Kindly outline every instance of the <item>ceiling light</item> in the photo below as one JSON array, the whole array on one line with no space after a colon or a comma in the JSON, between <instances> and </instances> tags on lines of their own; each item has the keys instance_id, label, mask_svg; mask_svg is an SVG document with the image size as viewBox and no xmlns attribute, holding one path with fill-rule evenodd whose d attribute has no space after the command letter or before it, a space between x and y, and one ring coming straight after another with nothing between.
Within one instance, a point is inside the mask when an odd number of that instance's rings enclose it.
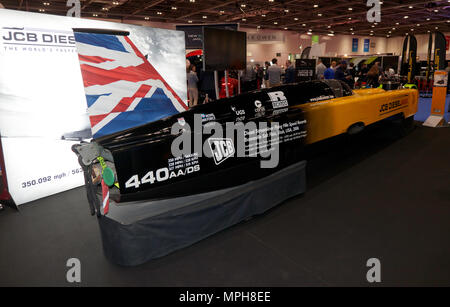
<instances>
[{"instance_id":1,"label":"ceiling light","mask_svg":"<svg viewBox=\"0 0 450 307\"><path fill-rule=\"evenodd\" d=\"M203 19L207 19L207 16L205 15L202 16Z\"/></svg>"},{"instance_id":2,"label":"ceiling light","mask_svg":"<svg viewBox=\"0 0 450 307\"><path fill-rule=\"evenodd\" d=\"M177 10L177 7L173 6L170 8L173 10Z\"/></svg>"},{"instance_id":3,"label":"ceiling light","mask_svg":"<svg viewBox=\"0 0 450 307\"><path fill-rule=\"evenodd\" d=\"M147 20L151 19L148 17L143 18L146 20Z\"/></svg>"},{"instance_id":4,"label":"ceiling light","mask_svg":"<svg viewBox=\"0 0 450 307\"><path fill-rule=\"evenodd\" d=\"M436 13L440 11L437 9L435 9L434 12L436 12Z\"/></svg>"},{"instance_id":5,"label":"ceiling light","mask_svg":"<svg viewBox=\"0 0 450 307\"><path fill-rule=\"evenodd\" d=\"M188 20L188 23L192 23L192 20Z\"/></svg>"},{"instance_id":6,"label":"ceiling light","mask_svg":"<svg viewBox=\"0 0 450 307\"><path fill-rule=\"evenodd\" d=\"M43 2L44 7L45 6L49 6L51 4L48 2Z\"/></svg>"},{"instance_id":7,"label":"ceiling light","mask_svg":"<svg viewBox=\"0 0 450 307\"><path fill-rule=\"evenodd\" d=\"M408 19L410 17L406 15L405 17L404 15L404 19Z\"/></svg>"},{"instance_id":8,"label":"ceiling light","mask_svg":"<svg viewBox=\"0 0 450 307\"><path fill-rule=\"evenodd\" d=\"M260 24L259 26L258 24L257 29L261 28Z\"/></svg>"},{"instance_id":9,"label":"ceiling light","mask_svg":"<svg viewBox=\"0 0 450 307\"><path fill-rule=\"evenodd\" d=\"M288 30L287 26L286 28L285 26L284 30Z\"/></svg>"},{"instance_id":10,"label":"ceiling light","mask_svg":"<svg viewBox=\"0 0 450 307\"><path fill-rule=\"evenodd\" d=\"M350 34L354 35L356 33L353 32Z\"/></svg>"},{"instance_id":11,"label":"ceiling light","mask_svg":"<svg viewBox=\"0 0 450 307\"><path fill-rule=\"evenodd\" d=\"M312 32L307 32L308 35L312 35Z\"/></svg>"},{"instance_id":12,"label":"ceiling light","mask_svg":"<svg viewBox=\"0 0 450 307\"><path fill-rule=\"evenodd\" d=\"M221 14L224 14L225 12L226 11L222 10L218 12Z\"/></svg>"},{"instance_id":13,"label":"ceiling light","mask_svg":"<svg viewBox=\"0 0 450 307\"><path fill-rule=\"evenodd\" d=\"M305 23L301 25L304 27L307 25Z\"/></svg>"},{"instance_id":14,"label":"ceiling light","mask_svg":"<svg viewBox=\"0 0 450 307\"><path fill-rule=\"evenodd\" d=\"M351 11L354 9L350 7L349 6L348 10Z\"/></svg>"},{"instance_id":15,"label":"ceiling light","mask_svg":"<svg viewBox=\"0 0 450 307\"><path fill-rule=\"evenodd\" d=\"M420 24L417 24L418 27L420 27Z\"/></svg>"},{"instance_id":16,"label":"ceiling light","mask_svg":"<svg viewBox=\"0 0 450 307\"><path fill-rule=\"evenodd\" d=\"M39 12L45 12L45 9L39 9Z\"/></svg>"},{"instance_id":17,"label":"ceiling light","mask_svg":"<svg viewBox=\"0 0 450 307\"><path fill-rule=\"evenodd\" d=\"M316 14L320 17L322 16L322 13L320 13Z\"/></svg>"},{"instance_id":18,"label":"ceiling light","mask_svg":"<svg viewBox=\"0 0 450 307\"><path fill-rule=\"evenodd\" d=\"M246 18L242 18L242 21L246 22L244 21L248 20Z\"/></svg>"},{"instance_id":19,"label":"ceiling light","mask_svg":"<svg viewBox=\"0 0 450 307\"><path fill-rule=\"evenodd\" d=\"M353 28L350 28L350 31L353 31Z\"/></svg>"},{"instance_id":20,"label":"ceiling light","mask_svg":"<svg viewBox=\"0 0 450 307\"><path fill-rule=\"evenodd\" d=\"M274 24L277 25L279 23L275 21Z\"/></svg>"},{"instance_id":21,"label":"ceiling light","mask_svg":"<svg viewBox=\"0 0 450 307\"><path fill-rule=\"evenodd\" d=\"M106 7L103 7L102 10L104 11L108 11L110 9Z\"/></svg>"},{"instance_id":22,"label":"ceiling light","mask_svg":"<svg viewBox=\"0 0 450 307\"><path fill-rule=\"evenodd\" d=\"M296 21L300 20L298 18L294 18L295 22Z\"/></svg>"},{"instance_id":23,"label":"ceiling light","mask_svg":"<svg viewBox=\"0 0 450 307\"><path fill-rule=\"evenodd\" d=\"M329 26L328 24L327 28L331 28L330 24Z\"/></svg>"},{"instance_id":24,"label":"ceiling light","mask_svg":"<svg viewBox=\"0 0 450 307\"><path fill-rule=\"evenodd\" d=\"M158 11L157 14L158 15L162 15L162 12Z\"/></svg>"},{"instance_id":25,"label":"ceiling light","mask_svg":"<svg viewBox=\"0 0 450 307\"><path fill-rule=\"evenodd\" d=\"M246 4L241 4L240 6L244 8L246 7Z\"/></svg>"},{"instance_id":26,"label":"ceiling light","mask_svg":"<svg viewBox=\"0 0 450 307\"><path fill-rule=\"evenodd\" d=\"M289 11L289 9L284 9L284 12L288 13Z\"/></svg>"},{"instance_id":27,"label":"ceiling light","mask_svg":"<svg viewBox=\"0 0 450 307\"><path fill-rule=\"evenodd\" d=\"M351 16L350 18L349 16L348 20L352 20Z\"/></svg>"},{"instance_id":28,"label":"ceiling light","mask_svg":"<svg viewBox=\"0 0 450 307\"><path fill-rule=\"evenodd\" d=\"M409 6L409 9L412 9L413 7L414 6Z\"/></svg>"},{"instance_id":29,"label":"ceiling light","mask_svg":"<svg viewBox=\"0 0 450 307\"><path fill-rule=\"evenodd\" d=\"M95 13L91 16L95 17L98 17L98 14Z\"/></svg>"},{"instance_id":30,"label":"ceiling light","mask_svg":"<svg viewBox=\"0 0 450 307\"><path fill-rule=\"evenodd\" d=\"M437 26L435 27L436 31L439 27Z\"/></svg>"},{"instance_id":31,"label":"ceiling light","mask_svg":"<svg viewBox=\"0 0 450 307\"><path fill-rule=\"evenodd\" d=\"M395 26L394 28L393 26L392 30L396 30Z\"/></svg>"},{"instance_id":32,"label":"ceiling light","mask_svg":"<svg viewBox=\"0 0 450 307\"><path fill-rule=\"evenodd\" d=\"M430 21L430 18L425 19L428 21Z\"/></svg>"},{"instance_id":33,"label":"ceiling light","mask_svg":"<svg viewBox=\"0 0 450 307\"><path fill-rule=\"evenodd\" d=\"M410 29L410 31L414 31L414 29Z\"/></svg>"},{"instance_id":34,"label":"ceiling light","mask_svg":"<svg viewBox=\"0 0 450 307\"><path fill-rule=\"evenodd\" d=\"M314 8L318 8L319 5L318 4L314 4L313 8L314 6Z\"/></svg>"},{"instance_id":35,"label":"ceiling light","mask_svg":"<svg viewBox=\"0 0 450 307\"><path fill-rule=\"evenodd\" d=\"M194 3L195 3L195 0L189 0L189 2Z\"/></svg>"},{"instance_id":36,"label":"ceiling light","mask_svg":"<svg viewBox=\"0 0 450 307\"><path fill-rule=\"evenodd\" d=\"M370 36L373 36L375 34L371 33Z\"/></svg>"},{"instance_id":37,"label":"ceiling light","mask_svg":"<svg viewBox=\"0 0 450 307\"><path fill-rule=\"evenodd\" d=\"M274 0L267 0L270 2L274 2Z\"/></svg>"},{"instance_id":38,"label":"ceiling light","mask_svg":"<svg viewBox=\"0 0 450 307\"><path fill-rule=\"evenodd\" d=\"M118 5L121 4L117 1L113 1L112 4L114 5Z\"/></svg>"},{"instance_id":39,"label":"ceiling light","mask_svg":"<svg viewBox=\"0 0 450 307\"><path fill-rule=\"evenodd\" d=\"M266 17L266 15L264 14L260 15L263 17Z\"/></svg>"},{"instance_id":40,"label":"ceiling light","mask_svg":"<svg viewBox=\"0 0 450 307\"><path fill-rule=\"evenodd\" d=\"M333 33L329 33L326 35L330 36L334 36L334 34Z\"/></svg>"}]
</instances>

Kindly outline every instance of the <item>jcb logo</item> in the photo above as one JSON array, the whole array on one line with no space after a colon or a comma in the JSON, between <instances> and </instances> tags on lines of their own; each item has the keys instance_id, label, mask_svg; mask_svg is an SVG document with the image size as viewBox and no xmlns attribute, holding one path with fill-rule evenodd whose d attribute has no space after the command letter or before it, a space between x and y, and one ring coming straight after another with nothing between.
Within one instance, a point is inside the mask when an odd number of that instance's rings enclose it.
<instances>
[{"instance_id":1,"label":"jcb logo","mask_svg":"<svg viewBox=\"0 0 450 307\"><path fill-rule=\"evenodd\" d=\"M390 110L395 109L403 105L399 102L401 101L393 101L395 102L390 102L387 104L382 104L380 109L380 113L382 113Z\"/></svg>"},{"instance_id":2,"label":"jcb logo","mask_svg":"<svg viewBox=\"0 0 450 307\"><path fill-rule=\"evenodd\" d=\"M380 113L384 112L389 110L388 104L382 104L380 109Z\"/></svg>"},{"instance_id":3,"label":"jcb logo","mask_svg":"<svg viewBox=\"0 0 450 307\"><path fill-rule=\"evenodd\" d=\"M216 165L218 165L224 161L228 158L233 156L235 152L233 142L230 138L209 138L208 141Z\"/></svg>"}]
</instances>

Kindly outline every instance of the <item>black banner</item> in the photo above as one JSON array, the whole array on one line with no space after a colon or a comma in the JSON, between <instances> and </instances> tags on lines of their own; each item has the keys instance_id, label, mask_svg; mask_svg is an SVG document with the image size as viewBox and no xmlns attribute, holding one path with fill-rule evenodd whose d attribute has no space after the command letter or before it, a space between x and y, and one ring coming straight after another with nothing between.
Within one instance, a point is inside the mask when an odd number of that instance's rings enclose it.
<instances>
[{"instance_id":1,"label":"black banner","mask_svg":"<svg viewBox=\"0 0 450 307\"><path fill-rule=\"evenodd\" d=\"M435 35L435 45L434 60L434 64L435 70L444 70L446 65L446 40L444 35L440 32L436 32Z\"/></svg>"},{"instance_id":2,"label":"black banner","mask_svg":"<svg viewBox=\"0 0 450 307\"><path fill-rule=\"evenodd\" d=\"M431 71L431 62L432 44L432 33L430 33L429 36L428 50L427 57L427 62L426 77L427 85L430 79Z\"/></svg>"},{"instance_id":3,"label":"black banner","mask_svg":"<svg viewBox=\"0 0 450 307\"><path fill-rule=\"evenodd\" d=\"M406 36L404 41L403 46L401 58L400 73L403 77L404 76L407 74L407 61L406 63L407 55L407 51L409 36Z\"/></svg>"},{"instance_id":4,"label":"black banner","mask_svg":"<svg viewBox=\"0 0 450 307\"><path fill-rule=\"evenodd\" d=\"M186 49L203 49L203 28L207 27L209 28L213 28L231 30L238 31L238 24L212 24L210 25L177 25L175 30L184 31L185 33L185 39Z\"/></svg>"},{"instance_id":5,"label":"black banner","mask_svg":"<svg viewBox=\"0 0 450 307\"><path fill-rule=\"evenodd\" d=\"M417 61L417 42L416 37L412 35L410 38L409 52L408 59L408 83L410 84L414 83L415 74Z\"/></svg>"}]
</instances>

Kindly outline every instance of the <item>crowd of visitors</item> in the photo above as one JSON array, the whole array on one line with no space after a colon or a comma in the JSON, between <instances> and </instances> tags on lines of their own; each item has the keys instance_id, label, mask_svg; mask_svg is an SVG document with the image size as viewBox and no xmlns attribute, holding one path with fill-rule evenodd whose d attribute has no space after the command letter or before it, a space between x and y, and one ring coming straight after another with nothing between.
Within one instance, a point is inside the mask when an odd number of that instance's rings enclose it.
<instances>
[{"instance_id":1,"label":"crowd of visitors","mask_svg":"<svg viewBox=\"0 0 450 307\"><path fill-rule=\"evenodd\" d=\"M232 97L241 93L263 88L269 88L277 86L296 82L296 72L294 64L289 60L285 61L284 66L279 65L277 57L270 61L266 61L262 67L258 62L255 65L249 64L244 71L228 71L227 76L223 72L219 73L219 81L218 88L219 98ZM338 61L331 61L328 68L321 59L317 59L316 63L315 74L317 79L322 80L334 79L339 80L347 84L350 88L361 87L379 87L381 78L393 78L396 74L395 70L390 66L386 66L383 72L379 62L375 62L370 68L365 63L358 66L351 62L349 64L346 60ZM189 105L191 107L200 103L204 103L216 98L215 89L214 72L203 72L198 77L195 66L187 62L187 74Z\"/></svg>"},{"instance_id":2,"label":"crowd of visitors","mask_svg":"<svg viewBox=\"0 0 450 307\"><path fill-rule=\"evenodd\" d=\"M356 83L361 87L370 87L374 88L380 86L380 81L383 77L388 79L393 78L396 74L395 70L390 65L386 66L384 73L382 70L379 62L375 62L369 69L367 64L362 64L359 68L353 63L349 63L343 59L341 62L332 61L328 69L320 59L318 59L316 67L316 76L318 80L329 79L336 79L344 82L351 88L355 88Z\"/></svg>"}]
</instances>

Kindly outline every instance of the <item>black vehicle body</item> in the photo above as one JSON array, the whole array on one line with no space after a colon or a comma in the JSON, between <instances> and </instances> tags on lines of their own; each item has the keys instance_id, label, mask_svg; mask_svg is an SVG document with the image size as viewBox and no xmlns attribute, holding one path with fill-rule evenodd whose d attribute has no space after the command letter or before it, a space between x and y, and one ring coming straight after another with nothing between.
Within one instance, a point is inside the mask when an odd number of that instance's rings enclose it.
<instances>
[{"instance_id":1,"label":"black vehicle body","mask_svg":"<svg viewBox=\"0 0 450 307\"><path fill-rule=\"evenodd\" d=\"M110 188L110 197L117 203L142 200L170 198L207 192L234 186L264 177L299 161L307 135L307 122L300 105L304 103L351 95L351 91L338 80L304 82L255 91L197 106L189 110L161 120L96 139L91 142L75 145L74 149L85 172L86 186L91 200L94 195L101 195L101 186L93 182L92 167L98 166L97 155L102 156L115 171L117 184ZM202 135L199 131L199 119L201 119L201 129L218 124L224 131L223 139L231 139L234 147L234 155L218 162L214 157L209 157L199 151L192 144L190 154L174 157L171 150L172 143L182 134L181 130L172 135L172 125L177 124L192 141L200 137L205 153L209 150L209 155L215 151L209 140L216 139L214 130ZM265 168L261 167L261 160L268 160L268 153L275 154L274 150L278 150L279 162L275 167ZM253 148L251 138L256 136L260 145L262 137L268 137L265 158L261 154L261 147ZM245 155L237 157L238 141L245 139ZM96 146L96 153L86 154L82 147Z\"/></svg>"}]
</instances>

